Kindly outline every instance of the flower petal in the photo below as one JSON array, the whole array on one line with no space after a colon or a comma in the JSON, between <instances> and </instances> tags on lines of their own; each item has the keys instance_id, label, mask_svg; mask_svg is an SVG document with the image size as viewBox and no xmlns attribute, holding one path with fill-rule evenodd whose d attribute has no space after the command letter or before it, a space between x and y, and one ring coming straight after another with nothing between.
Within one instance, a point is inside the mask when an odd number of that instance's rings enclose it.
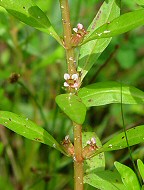
<instances>
[{"instance_id":1,"label":"flower petal","mask_svg":"<svg viewBox=\"0 0 144 190\"><path fill-rule=\"evenodd\" d=\"M64 82L64 86L67 87L69 87L69 84L66 82Z\"/></svg>"},{"instance_id":2,"label":"flower petal","mask_svg":"<svg viewBox=\"0 0 144 190\"><path fill-rule=\"evenodd\" d=\"M66 80L70 79L70 75L67 73L64 74L64 79Z\"/></svg>"},{"instance_id":3,"label":"flower petal","mask_svg":"<svg viewBox=\"0 0 144 190\"><path fill-rule=\"evenodd\" d=\"M78 74L73 74L71 78L74 80L77 80L78 78Z\"/></svg>"},{"instance_id":4,"label":"flower petal","mask_svg":"<svg viewBox=\"0 0 144 190\"><path fill-rule=\"evenodd\" d=\"M95 137L92 137L91 140L92 144L96 144L96 140Z\"/></svg>"},{"instance_id":5,"label":"flower petal","mask_svg":"<svg viewBox=\"0 0 144 190\"><path fill-rule=\"evenodd\" d=\"M73 30L76 34L78 32L78 28L73 28Z\"/></svg>"},{"instance_id":6,"label":"flower petal","mask_svg":"<svg viewBox=\"0 0 144 190\"><path fill-rule=\"evenodd\" d=\"M77 82L76 82L70 87L77 88L79 86Z\"/></svg>"},{"instance_id":7,"label":"flower petal","mask_svg":"<svg viewBox=\"0 0 144 190\"><path fill-rule=\"evenodd\" d=\"M83 26L80 22L79 24L78 22L77 27L79 30L83 29Z\"/></svg>"}]
</instances>

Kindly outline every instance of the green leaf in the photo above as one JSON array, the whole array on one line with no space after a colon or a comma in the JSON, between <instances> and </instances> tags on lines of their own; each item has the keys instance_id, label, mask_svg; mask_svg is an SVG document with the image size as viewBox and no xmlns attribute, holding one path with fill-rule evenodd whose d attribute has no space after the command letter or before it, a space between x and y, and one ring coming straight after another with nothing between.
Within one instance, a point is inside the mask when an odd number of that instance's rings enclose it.
<instances>
[{"instance_id":1,"label":"green leaf","mask_svg":"<svg viewBox=\"0 0 144 190\"><path fill-rule=\"evenodd\" d=\"M101 54L111 41L111 38L107 38L109 39L97 39L90 42L89 42L81 47L80 52L79 62L78 66L78 70L82 72L81 80L83 80L83 79L92 66L96 63L96 61ZM118 0L108 0L103 3L100 9L90 25L87 30L89 32L88 36L96 29L98 28L105 23L110 21L119 16L120 14L120 10L119 5L120 7L120 1Z\"/></svg>"},{"instance_id":2,"label":"green leaf","mask_svg":"<svg viewBox=\"0 0 144 190\"><path fill-rule=\"evenodd\" d=\"M118 162L115 162L114 164L116 168L120 174L123 182L127 189L128 190L140 190L140 186L136 175L132 169L127 166L124 165Z\"/></svg>"},{"instance_id":3,"label":"green leaf","mask_svg":"<svg viewBox=\"0 0 144 190\"><path fill-rule=\"evenodd\" d=\"M106 143L104 144L102 148L98 149L94 155L104 151L110 151L122 149L127 147L127 141L126 143L125 133L123 132L115 136ZM140 125L142 126L138 126L130 129L126 131L129 146L131 146L144 142L144 125Z\"/></svg>"},{"instance_id":4,"label":"green leaf","mask_svg":"<svg viewBox=\"0 0 144 190\"><path fill-rule=\"evenodd\" d=\"M78 95L82 100L82 101L86 106L87 107L104 105L114 103L133 104L144 104L144 92L132 86L126 85L127 84L122 84L118 82L97 82L99 83L92 84L80 89L78 93Z\"/></svg>"},{"instance_id":5,"label":"green leaf","mask_svg":"<svg viewBox=\"0 0 144 190\"><path fill-rule=\"evenodd\" d=\"M135 2L139 5L144 6L144 0L135 0Z\"/></svg>"},{"instance_id":6,"label":"green leaf","mask_svg":"<svg viewBox=\"0 0 144 190\"><path fill-rule=\"evenodd\" d=\"M109 23L107 23L95 30L83 43L85 43L91 40L102 38L107 38L115 36L129 31L133 29L143 25L144 23L144 9L140 9L142 10L138 10L124 14L121 16L115 19Z\"/></svg>"},{"instance_id":7,"label":"green leaf","mask_svg":"<svg viewBox=\"0 0 144 190\"><path fill-rule=\"evenodd\" d=\"M52 36L61 44L63 44L62 43L59 37L52 26L49 20L43 11L37 6L33 0L1 0L0 2L0 6L2 6L4 8L11 14L18 19L26 24L31 26Z\"/></svg>"},{"instance_id":8,"label":"green leaf","mask_svg":"<svg viewBox=\"0 0 144 190\"><path fill-rule=\"evenodd\" d=\"M138 168L143 181L144 183L144 166L143 162L139 159L137 161Z\"/></svg>"},{"instance_id":9,"label":"green leaf","mask_svg":"<svg viewBox=\"0 0 144 190\"><path fill-rule=\"evenodd\" d=\"M122 183L120 176L118 173L119 172L113 171L115 172L109 171L100 171L102 172L98 172L86 175L85 177L84 175L84 183L87 183L92 186L99 189L104 190L127 190Z\"/></svg>"},{"instance_id":10,"label":"green leaf","mask_svg":"<svg viewBox=\"0 0 144 190\"><path fill-rule=\"evenodd\" d=\"M105 160L104 153L100 153L100 154L94 157L88 159L84 161L84 169L86 173L89 173L97 171L103 171L105 167ZM87 140L88 142L91 138L95 138L96 140L96 144L98 147L102 147L101 141L100 140L96 134L97 133L91 132L83 132L83 137L82 135L83 142L82 140L83 148L87 145Z\"/></svg>"},{"instance_id":11,"label":"green leaf","mask_svg":"<svg viewBox=\"0 0 144 190\"><path fill-rule=\"evenodd\" d=\"M70 93L71 94L62 94L57 96L56 98L56 102L58 105L62 110L70 119L78 124L82 124L84 122L86 113L86 106L82 103L80 98L77 96Z\"/></svg>"},{"instance_id":12,"label":"green leaf","mask_svg":"<svg viewBox=\"0 0 144 190\"><path fill-rule=\"evenodd\" d=\"M4 125L5 126L9 129L20 135L21 135L31 140L33 140L47 145L51 147L55 148L60 151L64 153L64 152L57 141L45 130L41 127L40 127L36 124L31 121L27 118L21 116L11 112L4 111L0 111L0 124Z\"/></svg>"}]
</instances>

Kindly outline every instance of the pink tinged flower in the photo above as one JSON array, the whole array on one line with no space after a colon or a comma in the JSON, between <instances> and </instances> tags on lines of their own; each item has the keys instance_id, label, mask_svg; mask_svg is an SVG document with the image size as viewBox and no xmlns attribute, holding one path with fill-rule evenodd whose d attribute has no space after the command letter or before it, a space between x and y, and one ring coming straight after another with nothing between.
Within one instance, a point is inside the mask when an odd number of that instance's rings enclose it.
<instances>
[{"instance_id":1,"label":"pink tinged flower","mask_svg":"<svg viewBox=\"0 0 144 190\"><path fill-rule=\"evenodd\" d=\"M94 146L92 145L96 145L96 141L95 137L92 137L91 139L87 141L87 145Z\"/></svg>"},{"instance_id":2,"label":"pink tinged flower","mask_svg":"<svg viewBox=\"0 0 144 190\"><path fill-rule=\"evenodd\" d=\"M70 75L67 73L64 74L64 79L67 80L71 79L70 78Z\"/></svg>"},{"instance_id":3,"label":"pink tinged flower","mask_svg":"<svg viewBox=\"0 0 144 190\"><path fill-rule=\"evenodd\" d=\"M74 88L78 88L78 86L79 86L77 82L76 82L71 86Z\"/></svg>"},{"instance_id":4,"label":"pink tinged flower","mask_svg":"<svg viewBox=\"0 0 144 190\"><path fill-rule=\"evenodd\" d=\"M83 25L80 23L78 23L77 26L78 29L81 30L83 29Z\"/></svg>"},{"instance_id":5,"label":"pink tinged flower","mask_svg":"<svg viewBox=\"0 0 144 190\"><path fill-rule=\"evenodd\" d=\"M64 82L64 86L67 87L75 88L75 90L77 90L79 86L79 80L78 82L79 78L79 76L76 72L76 74L69 75L71 74L66 73L64 75L64 79L67 81Z\"/></svg>"}]
</instances>

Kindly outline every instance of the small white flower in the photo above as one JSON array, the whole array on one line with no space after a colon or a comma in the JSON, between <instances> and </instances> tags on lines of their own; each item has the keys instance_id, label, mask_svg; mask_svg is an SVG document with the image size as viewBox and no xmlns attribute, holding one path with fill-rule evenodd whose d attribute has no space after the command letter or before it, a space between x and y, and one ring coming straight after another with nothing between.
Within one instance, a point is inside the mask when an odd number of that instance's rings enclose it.
<instances>
[{"instance_id":1,"label":"small white flower","mask_svg":"<svg viewBox=\"0 0 144 190\"><path fill-rule=\"evenodd\" d=\"M77 80L78 78L78 74L73 74L71 78L74 80Z\"/></svg>"},{"instance_id":2,"label":"small white flower","mask_svg":"<svg viewBox=\"0 0 144 190\"><path fill-rule=\"evenodd\" d=\"M92 137L91 139L87 141L87 145L93 146L96 145L96 141L95 137Z\"/></svg>"},{"instance_id":3,"label":"small white flower","mask_svg":"<svg viewBox=\"0 0 144 190\"><path fill-rule=\"evenodd\" d=\"M78 28L73 28L73 30L76 34L78 32Z\"/></svg>"},{"instance_id":4,"label":"small white flower","mask_svg":"<svg viewBox=\"0 0 144 190\"><path fill-rule=\"evenodd\" d=\"M83 26L80 22L79 24L78 22L77 27L79 30L83 29Z\"/></svg>"},{"instance_id":5,"label":"small white flower","mask_svg":"<svg viewBox=\"0 0 144 190\"><path fill-rule=\"evenodd\" d=\"M96 140L95 137L92 137L91 140L92 144L96 144Z\"/></svg>"},{"instance_id":6,"label":"small white flower","mask_svg":"<svg viewBox=\"0 0 144 190\"><path fill-rule=\"evenodd\" d=\"M70 75L67 73L64 74L64 79L66 80L70 79Z\"/></svg>"},{"instance_id":7,"label":"small white flower","mask_svg":"<svg viewBox=\"0 0 144 190\"><path fill-rule=\"evenodd\" d=\"M64 83L64 87L68 87L75 88L75 90L77 90L79 86L79 75L76 73L71 75L67 73L64 74L64 78L66 81Z\"/></svg>"},{"instance_id":8,"label":"small white flower","mask_svg":"<svg viewBox=\"0 0 144 190\"><path fill-rule=\"evenodd\" d=\"M69 135L66 135L65 138L66 141L69 140L70 136L69 138Z\"/></svg>"},{"instance_id":9,"label":"small white flower","mask_svg":"<svg viewBox=\"0 0 144 190\"><path fill-rule=\"evenodd\" d=\"M66 82L64 82L64 86L67 87L69 87L69 84Z\"/></svg>"},{"instance_id":10,"label":"small white flower","mask_svg":"<svg viewBox=\"0 0 144 190\"><path fill-rule=\"evenodd\" d=\"M91 141L89 139L86 143L87 145L91 145Z\"/></svg>"}]
</instances>

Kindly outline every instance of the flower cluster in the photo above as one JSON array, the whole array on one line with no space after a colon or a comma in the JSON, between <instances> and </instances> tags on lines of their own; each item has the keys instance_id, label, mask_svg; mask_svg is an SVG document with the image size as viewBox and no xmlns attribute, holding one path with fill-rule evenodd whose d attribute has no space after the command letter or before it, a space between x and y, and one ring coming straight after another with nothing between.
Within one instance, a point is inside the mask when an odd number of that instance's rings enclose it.
<instances>
[{"instance_id":1,"label":"flower cluster","mask_svg":"<svg viewBox=\"0 0 144 190\"><path fill-rule=\"evenodd\" d=\"M77 28L73 28L73 30L76 34L77 33L81 30L84 29L83 25L80 23L78 23L77 26Z\"/></svg>"},{"instance_id":2,"label":"flower cluster","mask_svg":"<svg viewBox=\"0 0 144 190\"><path fill-rule=\"evenodd\" d=\"M79 78L78 74L73 74L71 75L67 73L64 74L64 78L66 81L65 80L64 85L65 87L69 87L73 88L77 90L79 86Z\"/></svg>"},{"instance_id":3,"label":"flower cluster","mask_svg":"<svg viewBox=\"0 0 144 190\"><path fill-rule=\"evenodd\" d=\"M86 31L81 23L78 23L77 26L77 28L73 28L73 31L76 33L72 35L72 37L71 42L73 46L76 46L83 41L84 37L87 33L87 31Z\"/></svg>"},{"instance_id":4,"label":"flower cluster","mask_svg":"<svg viewBox=\"0 0 144 190\"><path fill-rule=\"evenodd\" d=\"M71 142L69 135L68 135L64 137L66 138L62 141L62 145L66 153L70 156L74 156L74 147L72 143Z\"/></svg>"},{"instance_id":5,"label":"flower cluster","mask_svg":"<svg viewBox=\"0 0 144 190\"><path fill-rule=\"evenodd\" d=\"M87 145L94 146L92 145L96 145L96 141L95 137L92 137L91 139L87 141Z\"/></svg>"},{"instance_id":6,"label":"flower cluster","mask_svg":"<svg viewBox=\"0 0 144 190\"><path fill-rule=\"evenodd\" d=\"M98 146L96 144L96 139L97 138L93 137L85 143L88 144L84 147L83 151L83 155L84 159L90 158L95 152L98 148Z\"/></svg>"}]
</instances>

